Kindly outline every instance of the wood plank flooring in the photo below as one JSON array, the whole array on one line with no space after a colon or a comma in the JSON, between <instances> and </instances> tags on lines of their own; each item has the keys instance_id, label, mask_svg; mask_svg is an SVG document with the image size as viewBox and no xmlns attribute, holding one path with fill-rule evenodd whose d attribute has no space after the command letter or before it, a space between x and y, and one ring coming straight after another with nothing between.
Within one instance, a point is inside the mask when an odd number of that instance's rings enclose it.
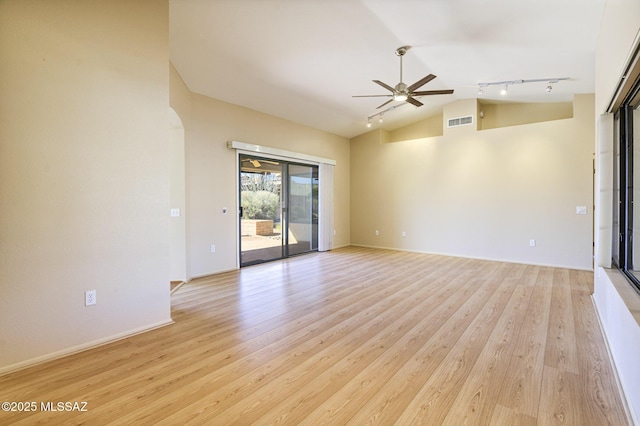
<instances>
[{"instance_id":1,"label":"wood plank flooring","mask_svg":"<svg viewBox=\"0 0 640 426\"><path fill-rule=\"evenodd\" d=\"M350 247L246 268L186 283L172 295L173 325L0 377L0 401L35 402L38 408L31 412L0 412L0 424L59 424L358 425L616 425L628 425L589 293L591 272L363 248ZM42 402L87 402L85 412L42 411Z\"/></svg>"}]
</instances>

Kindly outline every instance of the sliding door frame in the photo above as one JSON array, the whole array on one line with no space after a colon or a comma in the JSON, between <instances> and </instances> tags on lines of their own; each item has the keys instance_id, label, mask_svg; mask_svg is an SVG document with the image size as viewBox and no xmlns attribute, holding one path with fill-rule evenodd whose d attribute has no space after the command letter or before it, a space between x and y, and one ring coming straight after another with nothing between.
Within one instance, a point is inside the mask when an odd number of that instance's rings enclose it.
<instances>
[{"instance_id":1,"label":"sliding door frame","mask_svg":"<svg viewBox=\"0 0 640 426\"><path fill-rule=\"evenodd\" d=\"M240 155L250 155L297 164L305 165L318 166L319 180L319 201L320 205L328 205L332 208L326 209L320 208L319 228L318 233L319 243L318 250L323 251L330 250L333 246L333 207L333 178L332 174L323 176L323 168L327 170L327 166L336 166L335 160L268 147L235 141L231 141L227 143L228 148L235 150L236 177L235 181L236 185L235 197L236 201L236 229L239 230L240 224L240 178ZM240 232L236 232L236 267L240 269ZM332 229L324 230L322 229L328 226ZM326 216L323 220L323 215Z\"/></svg>"}]
</instances>

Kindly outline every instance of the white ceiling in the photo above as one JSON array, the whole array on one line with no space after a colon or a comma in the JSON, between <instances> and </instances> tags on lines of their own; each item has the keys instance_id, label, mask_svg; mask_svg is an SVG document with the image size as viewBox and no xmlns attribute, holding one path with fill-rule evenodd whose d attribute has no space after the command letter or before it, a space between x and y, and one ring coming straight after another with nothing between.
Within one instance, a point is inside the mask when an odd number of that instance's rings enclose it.
<instances>
[{"instance_id":1,"label":"white ceiling","mask_svg":"<svg viewBox=\"0 0 640 426\"><path fill-rule=\"evenodd\" d=\"M438 77L418 90L455 89L455 94L420 97L425 106L417 108L407 104L386 113L382 124L375 122L374 127L393 129L432 115L454 100L476 98L488 101L533 102L563 102L572 100L573 94L594 92L594 52L605 0L170 0L170 55L172 63L192 91L349 138L367 131L367 116L375 113L385 98L353 98L352 95L387 94L386 90L371 81L377 79L393 87L400 81L399 60L394 51L403 44L412 46L403 59L403 81L409 85L430 73ZM570 77L554 85L551 93L545 92L547 82L512 85L506 97L499 95L499 86L487 87L482 95L478 95L478 82Z\"/></svg>"}]
</instances>

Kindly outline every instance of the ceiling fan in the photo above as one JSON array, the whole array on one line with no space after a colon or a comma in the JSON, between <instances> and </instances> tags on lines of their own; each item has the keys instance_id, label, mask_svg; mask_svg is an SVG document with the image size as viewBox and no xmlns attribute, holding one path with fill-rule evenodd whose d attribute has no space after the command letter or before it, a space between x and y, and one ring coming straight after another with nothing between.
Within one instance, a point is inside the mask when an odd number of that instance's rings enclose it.
<instances>
[{"instance_id":1,"label":"ceiling fan","mask_svg":"<svg viewBox=\"0 0 640 426\"><path fill-rule=\"evenodd\" d=\"M258 168L263 167L261 163L265 163L273 165L280 165L278 164L280 163L263 159L262 158L259 162L257 159L246 158L241 160L244 162L248 162L251 163L254 167Z\"/></svg>"},{"instance_id":2,"label":"ceiling fan","mask_svg":"<svg viewBox=\"0 0 640 426\"><path fill-rule=\"evenodd\" d=\"M392 94L378 95L356 95L352 97L390 97L392 98L377 107L378 109L393 101L405 101L417 107L421 106L424 104L414 98L418 96L447 94L451 94L455 91L451 89L442 90L416 91L416 90L432 80L437 77L431 73L408 87L402 80L402 58L410 47L411 46L403 46L396 49L395 53L400 59L400 81L394 88L378 80L371 80L375 83L390 91Z\"/></svg>"}]
</instances>

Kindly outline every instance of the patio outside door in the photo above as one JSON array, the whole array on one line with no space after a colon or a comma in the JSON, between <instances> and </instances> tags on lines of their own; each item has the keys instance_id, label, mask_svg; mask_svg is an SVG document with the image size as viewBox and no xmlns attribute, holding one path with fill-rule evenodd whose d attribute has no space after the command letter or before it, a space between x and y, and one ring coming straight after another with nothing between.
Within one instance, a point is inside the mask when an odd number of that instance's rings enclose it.
<instances>
[{"instance_id":1,"label":"patio outside door","mask_svg":"<svg viewBox=\"0 0 640 426\"><path fill-rule=\"evenodd\" d=\"M287 244L288 256L318 250L318 167L314 166L294 164L288 164L288 221Z\"/></svg>"},{"instance_id":2,"label":"patio outside door","mask_svg":"<svg viewBox=\"0 0 640 426\"><path fill-rule=\"evenodd\" d=\"M269 261L317 250L318 220L318 166L291 163L284 161L250 155L240 154L240 265L245 266Z\"/></svg>"}]
</instances>

